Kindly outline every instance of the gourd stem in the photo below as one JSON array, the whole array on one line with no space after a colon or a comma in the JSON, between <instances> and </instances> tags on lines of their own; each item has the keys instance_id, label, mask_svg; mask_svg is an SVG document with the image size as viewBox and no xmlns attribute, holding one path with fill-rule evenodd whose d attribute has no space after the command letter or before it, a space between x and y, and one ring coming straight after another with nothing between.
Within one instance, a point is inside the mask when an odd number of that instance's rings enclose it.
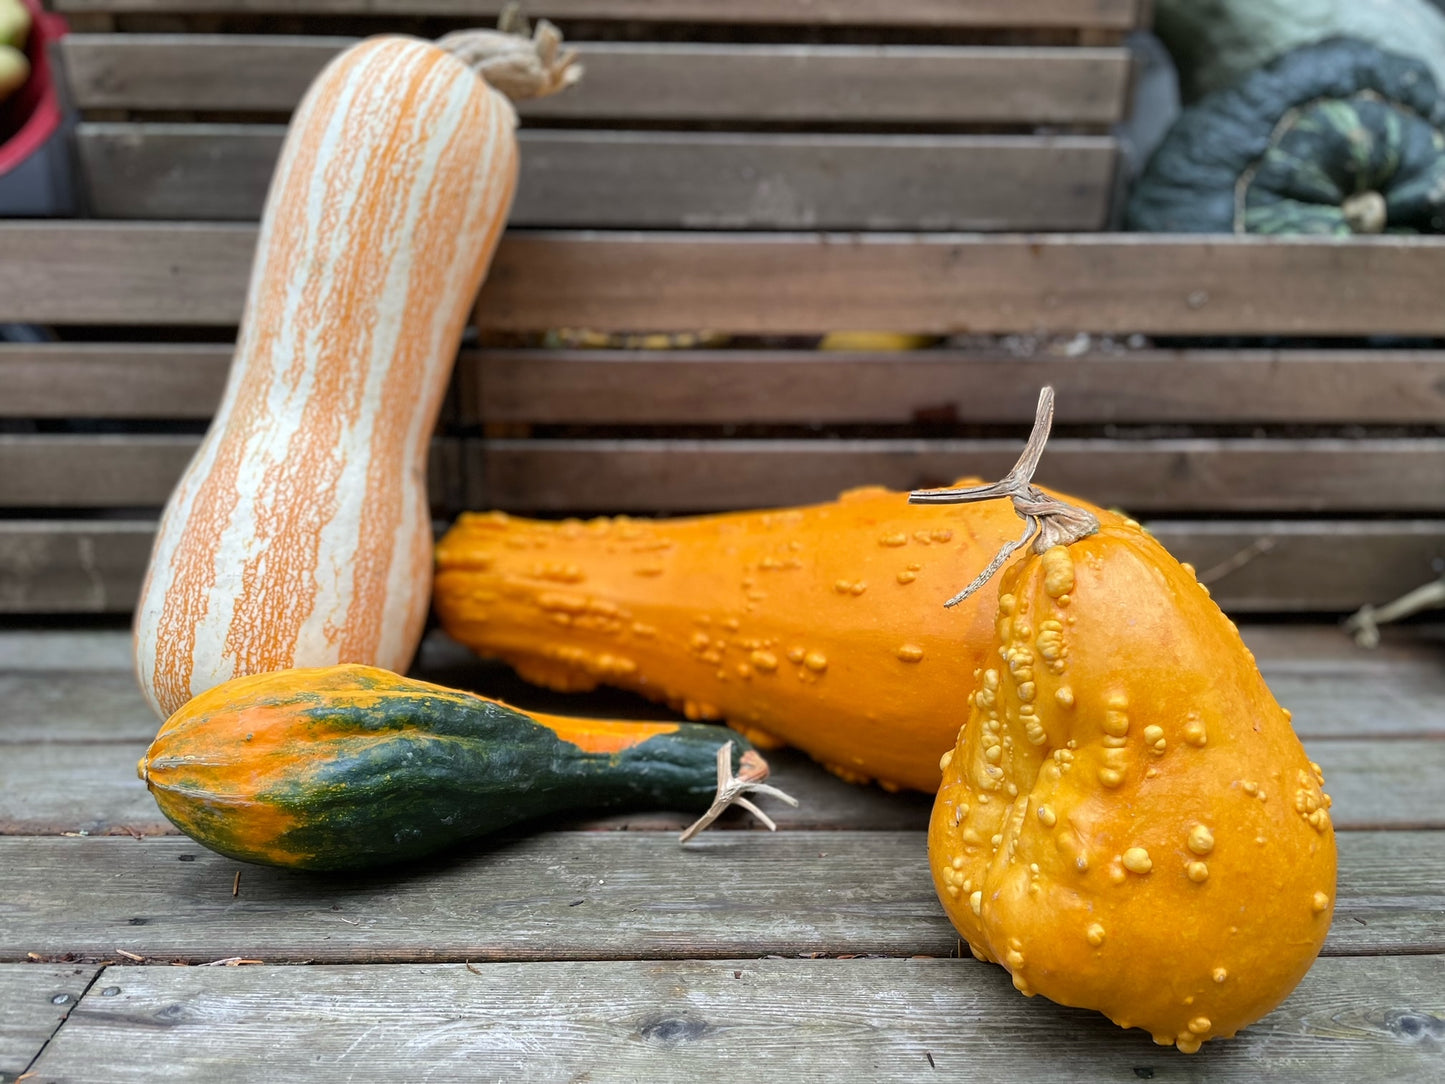
<instances>
[{"instance_id":1,"label":"gourd stem","mask_svg":"<svg viewBox=\"0 0 1445 1084\"><path fill-rule=\"evenodd\" d=\"M743 795L750 793L769 794L796 808L799 803L796 799L777 788L763 782L770 770L762 757L753 750L744 753L740 761L738 776L734 776L732 769L733 742L729 741L720 747L717 754L717 769L718 785L714 801L706 812L680 835L680 842L685 843L714 822L728 806L736 805L752 813L770 830L776 830L776 822Z\"/></svg>"},{"instance_id":2,"label":"gourd stem","mask_svg":"<svg viewBox=\"0 0 1445 1084\"><path fill-rule=\"evenodd\" d=\"M913 491L909 503L926 504L973 503L1006 497L1011 498L1015 510L1025 522L1025 531L1019 539L1004 546L984 570L964 589L944 604L951 608L967 599L993 577L1013 553L1032 541L1034 552L1041 553L1056 545L1068 545L1099 531L1099 522L1092 513L1047 495L1032 485L1032 477L1039 463L1051 429L1054 405L1054 390L1046 385L1040 392L1033 429L1019 459L1003 480L988 485Z\"/></svg>"},{"instance_id":3,"label":"gourd stem","mask_svg":"<svg viewBox=\"0 0 1445 1084\"><path fill-rule=\"evenodd\" d=\"M1392 602L1378 608L1366 604L1345 622L1345 630L1353 635L1357 643L1362 647L1373 648L1378 646L1380 641L1379 625L1401 619L1434 607L1445 606L1445 576L1413 590Z\"/></svg>"},{"instance_id":4,"label":"gourd stem","mask_svg":"<svg viewBox=\"0 0 1445 1084\"><path fill-rule=\"evenodd\" d=\"M1367 190L1353 195L1345 199L1341 206L1342 215L1354 234L1379 234L1383 232L1388 222L1388 205L1383 195L1377 191Z\"/></svg>"},{"instance_id":5,"label":"gourd stem","mask_svg":"<svg viewBox=\"0 0 1445 1084\"><path fill-rule=\"evenodd\" d=\"M436 42L438 47L454 55L484 79L488 84L514 102L551 95L576 83L582 77L582 67L577 64L575 50L561 51L562 35L556 26L544 19L539 21L533 33L518 4L512 3L503 8L496 30L462 30L445 35Z\"/></svg>"}]
</instances>

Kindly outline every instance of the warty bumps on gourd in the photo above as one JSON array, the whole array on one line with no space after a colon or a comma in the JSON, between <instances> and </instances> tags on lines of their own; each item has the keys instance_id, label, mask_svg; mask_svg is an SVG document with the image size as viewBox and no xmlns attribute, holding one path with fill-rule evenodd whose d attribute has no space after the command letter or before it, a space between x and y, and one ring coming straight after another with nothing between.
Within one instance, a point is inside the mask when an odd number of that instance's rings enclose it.
<instances>
[{"instance_id":1,"label":"warty bumps on gourd","mask_svg":"<svg viewBox=\"0 0 1445 1084\"><path fill-rule=\"evenodd\" d=\"M620 517L546 522L493 513L462 515L438 544L434 607L445 632L482 655L502 658L528 680L562 691L584 691L606 683L667 702L693 719L723 719L763 749L788 744L803 750L845 779L934 792L940 781L938 758L955 741L972 675L992 651L993 599L989 591L948 612L941 605L964 567L979 567L1020 529L1007 504L911 508L906 494L868 486L844 493L834 502L798 508L657 520ZM1095 508L1106 522L1120 518Z\"/></svg>"},{"instance_id":2,"label":"warty bumps on gourd","mask_svg":"<svg viewBox=\"0 0 1445 1084\"><path fill-rule=\"evenodd\" d=\"M1134 522L1088 523L1072 509L1028 485L1029 465L1011 485L917 496L921 499L970 500L1009 495L1038 531L1036 545L1000 577L990 655L967 684L967 721L941 763L943 775L929 829L929 860L941 902L977 957L1004 965L1020 992L1103 1012L1121 1026L1146 1028L1157 1042L1194 1053L1206 1039L1231 1035L1281 1002L1309 969L1329 931L1336 883L1336 845L1321 770L1307 758L1285 710L1275 701L1237 630L1195 575Z\"/></svg>"}]
</instances>

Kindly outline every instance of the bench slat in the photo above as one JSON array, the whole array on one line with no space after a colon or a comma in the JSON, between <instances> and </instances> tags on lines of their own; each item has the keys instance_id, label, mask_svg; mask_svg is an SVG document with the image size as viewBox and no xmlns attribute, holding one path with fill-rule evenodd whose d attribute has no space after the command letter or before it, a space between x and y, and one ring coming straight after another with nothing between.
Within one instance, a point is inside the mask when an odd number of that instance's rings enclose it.
<instances>
[{"instance_id":1,"label":"bench slat","mask_svg":"<svg viewBox=\"0 0 1445 1084\"><path fill-rule=\"evenodd\" d=\"M791 505L829 499L854 485L877 484L901 491L948 484L963 475L1003 478L1018 456L1017 440L490 440L466 441L466 506L554 512L635 511L680 512ZM1116 440L1052 439L1038 482L1131 511L1382 512L1445 511L1445 439Z\"/></svg>"},{"instance_id":2,"label":"bench slat","mask_svg":"<svg viewBox=\"0 0 1445 1084\"><path fill-rule=\"evenodd\" d=\"M1293 712L1292 726L1302 739L1445 737L1445 647L1387 627L1386 643L1370 650L1359 647L1337 625L1260 625L1246 622L1239 627L1276 699ZM146 743L153 737L158 720L138 689L133 672L129 631L25 630L0 635L0 700L9 710L0 745L117 742ZM475 690L530 710L603 718L675 718L664 706L604 687L586 694L563 694L527 683L501 662L481 659L437 630L425 637L411 675L434 683ZM129 780L129 763L111 761L115 776Z\"/></svg>"},{"instance_id":3,"label":"bench slat","mask_svg":"<svg viewBox=\"0 0 1445 1084\"><path fill-rule=\"evenodd\" d=\"M586 71L585 90L518 104L522 118L687 121L949 124L1111 124L1123 119L1129 69L1128 51L1116 48L845 46L584 42L580 47ZM75 34L59 42L70 93L79 109L290 111L325 63L356 39L275 35L211 35Z\"/></svg>"},{"instance_id":4,"label":"bench slat","mask_svg":"<svg viewBox=\"0 0 1445 1084\"><path fill-rule=\"evenodd\" d=\"M557 328L807 334L849 327L936 333L1076 331L1174 334L1443 335L1445 316L1435 284L1445 279L1445 239L1340 240L1119 235L892 235L522 232L504 238L479 301L477 320L488 329L530 331ZM42 223L0 222L0 320L33 323L231 325L239 321L256 227L189 223Z\"/></svg>"},{"instance_id":5,"label":"bench slat","mask_svg":"<svg viewBox=\"0 0 1445 1084\"><path fill-rule=\"evenodd\" d=\"M201 441L199 437L178 435L132 434L68 436L0 434L0 507L158 507L164 504ZM455 438L434 438L429 461L431 501L441 511L455 506L454 484L458 476L456 457L459 445Z\"/></svg>"},{"instance_id":6,"label":"bench slat","mask_svg":"<svg viewBox=\"0 0 1445 1084\"><path fill-rule=\"evenodd\" d=\"M877 25L943 27L1065 27L1124 30L1140 24L1143 17L1140 0L731 0L723 5L714 0L548 0L545 13L552 19L675 21L698 23ZM481 25L493 22L505 5L504 0L53 0L52 6L60 12L201 13L272 12L286 14L345 14L466 17Z\"/></svg>"},{"instance_id":7,"label":"bench slat","mask_svg":"<svg viewBox=\"0 0 1445 1084\"><path fill-rule=\"evenodd\" d=\"M1031 423L1040 386L1057 389L1056 424L1205 422L1228 424L1269 422L1436 423L1445 417L1445 352L1314 350L1216 350L1088 352L1061 357L1044 349L1030 358L980 350L946 349L894 354L763 351L496 350L462 353L457 368L463 421L572 424L847 423Z\"/></svg>"},{"instance_id":8,"label":"bench slat","mask_svg":"<svg viewBox=\"0 0 1445 1084\"><path fill-rule=\"evenodd\" d=\"M644 1082L689 1079L800 1081L809 1084L840 1080L1001 1079L1033 1084L1150 1078L1185 1079L1194 1071L1139 1030L1122 1032L1100 1014L1017 995L1004 969L970 960L758 960L750 950L735 962L618 962L361 967L111 968L102 979L122 987L112 998L91 992L36 1065L39 1078L147 1082L158 1064L192 1077L258 1082L284 1077L314 1081L445 1079L461 1065L484 1066L489 1078ZM1266 1079L1297 1083L1321 1079L1427 1081L1439 1074L1437 1043L1429 1037L1442 1011L1445 961L1432 957L1319 960L1283 1005L1236 1037L1205 1046L1208 1080L1231 1084Z\"/></svg>"},{"instance_id":9,"label":"bench slat","mask_svg":"<svg viewBox=\"0 0 1445 1084\"><path fill-rule=\"evenodd\" d=\"M520 132L521 173L509 223L520 227L677 229L1086 230L1102 228L1107 218L1117 147L1112 138L1084 136L935 136L687 133L527 130ZM75 136L89 208L99 218L258 220L286 129L278 125L81 123Z\"/></svg>"},{"instance_id":10,"label":"bench slat","mask_svg":"<svg viewBox=\"0 0 1445 1084\"><path fill-rule=\"evenodd\" d=\"M433 498L443 508L448 496L440 458L462 441L462 503L467 507L550 512L664 511L685 512L783 506L826 500L859 484L881 484L900 491L948 484L966 473L991 478L1005 475L1019 454L1017 440L488 440L441 437L432 464ZM1445 439L1205 439L1125 440L1060 438L1051 442L1039 482L1134 512L1202 511L1283 512L1445 512ZM163 505L198 443L198 437L147 434L65 435L0 435L0 507L138 507Z\"/></svg>"},{"instance_id":11,"label":"bench slat","mask_svg":"<svg viewBox=\"0 0 1445 1084\"><path fill-rule=\"evenodd\" d=\"M1146 350L1060 355L1043 348L1029 358L964 348L876 354L785 350L462 350L456 366L461 421L583 425L829 424L973 423L1027 425L1032 418L1039 386L1052 385L1058 393L1055 424L1266 423L1434 424L1445 416L1445 352L1401 350ZM220 399L232 350L229 344L113 343L0 344L0 416L22 418L207 419Z\"/></svg>"},{"instance_id":12,"label":"bench slat","mask_svg":"<svg viewBox=\"0 0 1445 1084\"><path fill-rule=\"evenodd\" d=\"M1209 579L1214 598L1231 613L1350 612L1366 603L1384 604L1436 577L1445 552L1445 525L1439 520L1289 521L1207 520L1150 521L1150 529L1177 558L1193 563ZM0 522L0 613L128 613L133 610L153 538L153 521L11 520Z\"/></svg>"},{"instance_id":13,"label":"bench slat","mask_svg":"<svg viewBox=\"0 0 1445 1084\"><path fill-rule=\"evenodd\" d=\"M113 959L118 949L161 961L246 955L269 960L368 961L721 957L808 952L947 956L956 950L956 934L940 909L926 864L926 834L921 830L902 832L715 831L690 848L679 847L672 832L551 832L420 863L409 870L327 880L226 860L184 837L130 838L0 837L0 886L9 911L0 935L0 959L18 960L27 952ZM1339 832L1339 892L1325 955L1445 951L1438 914L1444 904L1445 864L1436 833L1419 831ZM242 871L238 897L231 895L237 869Z\"/></svg>"}]
</instances>

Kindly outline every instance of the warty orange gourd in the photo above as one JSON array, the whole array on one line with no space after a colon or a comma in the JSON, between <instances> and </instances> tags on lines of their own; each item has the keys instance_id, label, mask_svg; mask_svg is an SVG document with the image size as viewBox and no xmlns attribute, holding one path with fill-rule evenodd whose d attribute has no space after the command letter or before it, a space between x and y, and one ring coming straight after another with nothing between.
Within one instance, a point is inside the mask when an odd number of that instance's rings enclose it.
<instances>
[{"instance_id":1,"label":"warty orange gourd","mask_svg":"<svg viewBox=\"0 0 1445 1084\"><path fill-rule=\"evenodd\" d=\"M1157 1041L1193 1053L1207 1039L1232 1035L1283 1000L1308 970L1329 930L1335 895L1336 848L1322 773L1309 759L1236 629L1194 575L1132 521L1090 524L1080 512L1028 484L1048 423L1041 409L1041 425L1019 467L999 486L918 494L920 501L966 501L1010 496L1038 534L1030 551L1002 574L989 654L964 688L967 720L944 760L929 832L929 862L942 905L977 957L1004 965L1019 991L1101 1011L1122 1027L1144 1027Z\"/></svg>"}]
</instances>

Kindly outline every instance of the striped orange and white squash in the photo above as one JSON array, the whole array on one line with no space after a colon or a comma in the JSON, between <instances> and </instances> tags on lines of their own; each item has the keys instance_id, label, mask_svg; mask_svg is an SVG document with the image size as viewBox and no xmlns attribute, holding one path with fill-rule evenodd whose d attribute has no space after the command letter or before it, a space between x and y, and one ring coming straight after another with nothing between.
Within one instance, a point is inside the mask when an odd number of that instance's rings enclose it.
<instances>
[{"instance_id":1,"label":"striped orange and white squash","mask_svg":"<svg viewBox=\"0 0 1445 1084\"><path fill-rule=\"evenodd\" d=\"M461 335L509 212L517 176L516 113L489 78L515 96L559 90L577 75L569 57L557 55L555 30L543 23L535 41L495 32L471 32L435 43L397 36L371 38L343 52L316 78L292 120L268 195L235 356L219 412L165 508L134 621L135 664L141 687L162 719L202 691L239 675L352 662L405 672L416 650L429 604L433 540L426 488L427 450Z\"/></svg>"}]
</instances>

